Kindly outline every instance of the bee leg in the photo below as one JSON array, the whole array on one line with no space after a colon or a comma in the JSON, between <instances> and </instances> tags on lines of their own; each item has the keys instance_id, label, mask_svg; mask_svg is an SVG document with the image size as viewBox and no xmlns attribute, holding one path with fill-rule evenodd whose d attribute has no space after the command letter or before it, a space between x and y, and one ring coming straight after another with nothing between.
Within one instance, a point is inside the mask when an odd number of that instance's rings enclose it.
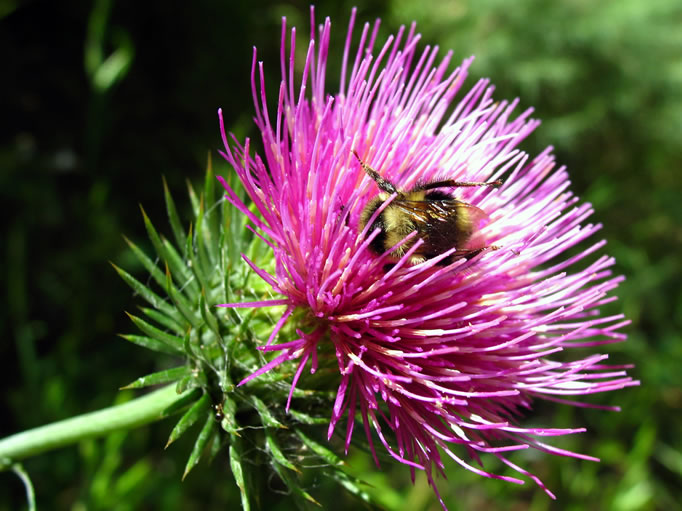
<instances>
[{"instance_id":1,"label":"bee leg","mask_svg":"<svg viewBox=\"0 0 682 511\"><path fill-rule=\"evenodd\" d=\"M466 252L468 253L463 254L464 259L469 260L470 260L477 256L481 253L486 250L487 246L483 248L477 249L469 251Z\"/></svg>"},{"instance_id":2,"label":"bee leg","mask_svg":"<svg viewBox=\"0 0 682 511\"><path fill-rule=\"evenodd\" d=\"M345 226L348 226L349 224L349 216L351 215L346 215L345 212L345 208L343 204L342 203L339 207L339 215L344 218L344 222Z\"/></svg>"},{"instance_id":3,"label":"bee leg","mask_svg":"<svg viewBox=\"0 0 682 511\"><path fill-rule=\"evenodd\" d=\"M483 247L478 249L464 250L459 250L455 252L450 256L453 260L459 257L462 257L469 261L483 252L489 250L497 250L501 247L494 245L489 246Z\"/></svg>"}]
</instances>

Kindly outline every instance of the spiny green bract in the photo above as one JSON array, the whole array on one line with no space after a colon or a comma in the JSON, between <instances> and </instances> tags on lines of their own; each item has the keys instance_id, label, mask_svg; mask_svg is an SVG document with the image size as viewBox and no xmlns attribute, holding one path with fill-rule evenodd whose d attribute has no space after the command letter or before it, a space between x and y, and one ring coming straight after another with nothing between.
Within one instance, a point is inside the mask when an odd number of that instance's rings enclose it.
<instances>
[{"instance_id":1,"label":"spiny green bract","mask_svg":"<svg viewBox=\"0 0 682 511\"><path fill-rule=\"evenodd\" d=\"M164 193L172 241L158 232L142 208L142 214L154 253L151 257L131 241L126 239L132 251L149 275L144 284L124 270L115 266L116 271L149 306L140 307L141 316L128 315L142 334L124 334L124 339L162 354L159 365L164 367L180 360L180 365L140 377L124 388L138 388L161 384L174 384L178 392L195 389L176 411L183 413L168 438L167 447L199 422L200 430L184 470L183 479L202 457L210 461L222 450L228 451L230 466L241 495L243 509L250 509L250 502L259 495L267 483L262 466L269 466L289 489L298 506L315 500L303 487L300 480L302 462L324 467L322 472L365 501L369 499L357 481L339 469L343 464L329 448L312 439L325 431L334 394L326 384L334 373L322 365L314 376L307 379L307 386L294 391L292 406L287 415L284 411L293 370L288 365L278 372L270 372L242 387L235 385L264 364L263 354L257 348L259 340L267 339L282 310L216 308L215 304L256 301L271 298L270 286L256 276L242 258L242 253L261 268L274 272L272 253L246 226L246 220L226 201L216 197L215 179L209 157L202 193L198 195L188 183L192 222L184 228L174 200L164 179ZM292 338L295 332L283 328L279 335L283 339ZM241 190L235 175L231 174L229 180L234 190ZM216 468L216 482L225 476ZM244 462L247 447L249 463Z\"/></svg>"}]
</instances>

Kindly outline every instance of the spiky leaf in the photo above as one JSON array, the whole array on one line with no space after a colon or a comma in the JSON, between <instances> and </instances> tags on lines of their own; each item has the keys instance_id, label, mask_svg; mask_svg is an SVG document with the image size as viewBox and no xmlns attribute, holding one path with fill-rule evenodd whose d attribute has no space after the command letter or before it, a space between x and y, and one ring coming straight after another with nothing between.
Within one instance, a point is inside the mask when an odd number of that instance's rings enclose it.
<instances>
[{"instance_id":1,"label":"spiky leaf","mask_svg":"<svg viewBox=\"0 0 682 511\"><path fill-rule=\"evenodd\" d=\"M150 337L168 346L172 350L176 351L179 353L183 352L183 347L182 339L174 335L164 332L138 317L128 313L126 313L138 328Z\"/></svg>"},{"instance_id":2,"label":"spiky leaf","mask_svg":"<svg viewBox=\"0 0 682 511\"><path fill-rule=\"evenodd\" d=\"M209 413L203 427L197 438L184 470L182 478L183 480L191 470L199 461L205 448L212 437L212 435L217 428L216 425L216 419Z\"/></svg>"},{"instance_id":3,"label":"spiky leaf","mask_svg":"<svg viewBox=\"0 0 682 511\"><path fill-rule=\"evenodd\" d=\"M119 334L119 336L128 341L153 351L175 355L179 354L177 350L164 343L150 337L144 336L125 334Z\"/></svg>"},{"instance_id":4,"label":"spiky leaf","mask_svg":"<svg viewBox=\"0 0 682 511\"><path fill-rule=\"evenodd\" d=\"M148 386L173 382L188 374L190 369L186 366L182 366L170 369L153 373L139 378L122 388L123 389L129 389L142 388Z\"/></svg>"},{"instance_id":5,"label":"spiky leaf","mask_svg":"<svg viewBox=\"0 0 682 511\"><path fill-rule=\"evenodd\" d=\"M184 230L182 227L180 219L178 215L176 206L171 193L168 187L165 177L163 177L164 199L165 197L166 208L169 220L174 236L176 242L178 246L182 246L184 238Z\"/></svg>"},{"instance_id":6,"label":"spiky leaf","mask_svg":"<svg viewBox=\"0 0 682 511\"><path fill-rule=\"evenodd\" d=\"M249 489L246 484L245 477L244 468L242 464L243 454L244 456L241 440L237 438L232 439L229 451L230 465L236 483L240 491L242 507L243 511L250 511L249 496Z\"/></svg>"},{"instance_id":7,"label":"spiky leaf","mask_svg":"<svg viewBox=\"0 0 682 511\"><path fill-rule=\"evenodd\" d=\"M175 319L179 318L177 311L164 300L155 293L124 270L112 263L111 264L119 275L135 292L141 296L151 305L160 311Z\"/></svg>"}]
</instances>

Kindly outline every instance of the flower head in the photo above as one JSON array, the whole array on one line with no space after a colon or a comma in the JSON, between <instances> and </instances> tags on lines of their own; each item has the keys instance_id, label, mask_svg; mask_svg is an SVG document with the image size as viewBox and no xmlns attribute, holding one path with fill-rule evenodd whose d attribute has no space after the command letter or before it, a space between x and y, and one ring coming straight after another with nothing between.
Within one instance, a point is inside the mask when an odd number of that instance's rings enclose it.
<instances>
[{"instance_id":1,"label":"flower head","mask_svg":"<svg viewBox=\"0 0 682 511\"><path fill-rule=\"evenodd\" d=\"M315 372L321 345L332 346L339 372L337 398L330 413L329 436L345 427L345 448L349 448L358 417L373 451L374 434L393 457L413 468L424 469L433 487L433 469L441 470L443 453L475 473L520 483L520 479L492 474L465 461L461 452L480 463L479 453L490 453L549 492L541 481L507 459L504 452L532 447L550 453L595 459L549 446L540 438L580 432L584 429L525 428L517 422L537 398L588 406L562 397L608 391L636 384L620 367L603 365L607 355L554 355L578 347L604 345L625 339L618 330L628 322L620 315L603 317L597 312L623 277L611 277L612 257L600 256L579 270L575 267L605 244L602 240L568 258L561 254L598 231L600 225L582 224L593 210L570 192L567 170L556 167L550 147L532 159L517 146L540 123L530 118L531 109L516 113L518 101L494 101L489 80L480 80L466 91L463 86L472 58L452 70L450 52L438 60L438 47L419 48L414 24L378 44L378 23L363 25L358 46L353 50L354 10L348 28L338 88L329 93L325 82L331 24L328 19L312 34L300 80L295 79L296 30L282 26L281 63L282 78L275 111L268 110L262 64L253 54L252 83L257 125L263 138L263 156L251 156L249 141L228 140L221 122L226 159L234 167L259 215L251 211L223 180L228 199L244 213L275 256L274 275L247 261L281 298L226 306L266 307L283 304L286 309L261 349L276 354L242 384L287 361L298 365L291 382L291 393L308 365ZM397 260L390 249L378 255L370 246L381 230L361 220L363 209L380 191L364 169L354 154L402 191L434 180L485 181L503 179L503 186L455 188L456 198L486 213L489 218L473 235L472 245L498 249L481 251L473 257L457 257L459 246L416 264L411 256L423 241L416 232L399 242L410 248ZM279 331L303 311L306 326L296 325L297 338L277 343Z\"/></svg>"}]
</instances>

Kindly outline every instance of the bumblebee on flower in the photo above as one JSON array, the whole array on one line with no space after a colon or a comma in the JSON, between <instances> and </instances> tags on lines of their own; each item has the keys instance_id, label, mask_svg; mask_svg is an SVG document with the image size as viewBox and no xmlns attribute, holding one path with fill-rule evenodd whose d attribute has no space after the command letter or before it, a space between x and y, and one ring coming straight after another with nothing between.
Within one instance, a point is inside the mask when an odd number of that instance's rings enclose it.
<instances>
[{"instance_id":1,"label":"bumblebee on flower","mask_svg":"<svg viewBox=\"0 0 682 511\"><path fill-rule=\"evenodd\" d=\"M412 238L412 243L399 243L414 231L424 243L411 255L411 262L416 264L454 249L447 258L440 260L439 264L447 264L457 257L473 257L487 248L498 249L494 246L475 249L465 248L479 224L488 218L483 211L468 203L457 199L439 189L468 186L501 186L501 180L490 182L469 182L449 180L420 184L408 191L400 191L391 183L383 178L354 152L356 157L367 174L375 181L382 192L369 202L362 213L360 226L363 230L370 223L370 231L380 230L370 244L370 248L378 254L389 251L394 258L399 259L417 239ZM390 194L396 194L395 201L389 201Z\"/></svg>"}]
</instances>

